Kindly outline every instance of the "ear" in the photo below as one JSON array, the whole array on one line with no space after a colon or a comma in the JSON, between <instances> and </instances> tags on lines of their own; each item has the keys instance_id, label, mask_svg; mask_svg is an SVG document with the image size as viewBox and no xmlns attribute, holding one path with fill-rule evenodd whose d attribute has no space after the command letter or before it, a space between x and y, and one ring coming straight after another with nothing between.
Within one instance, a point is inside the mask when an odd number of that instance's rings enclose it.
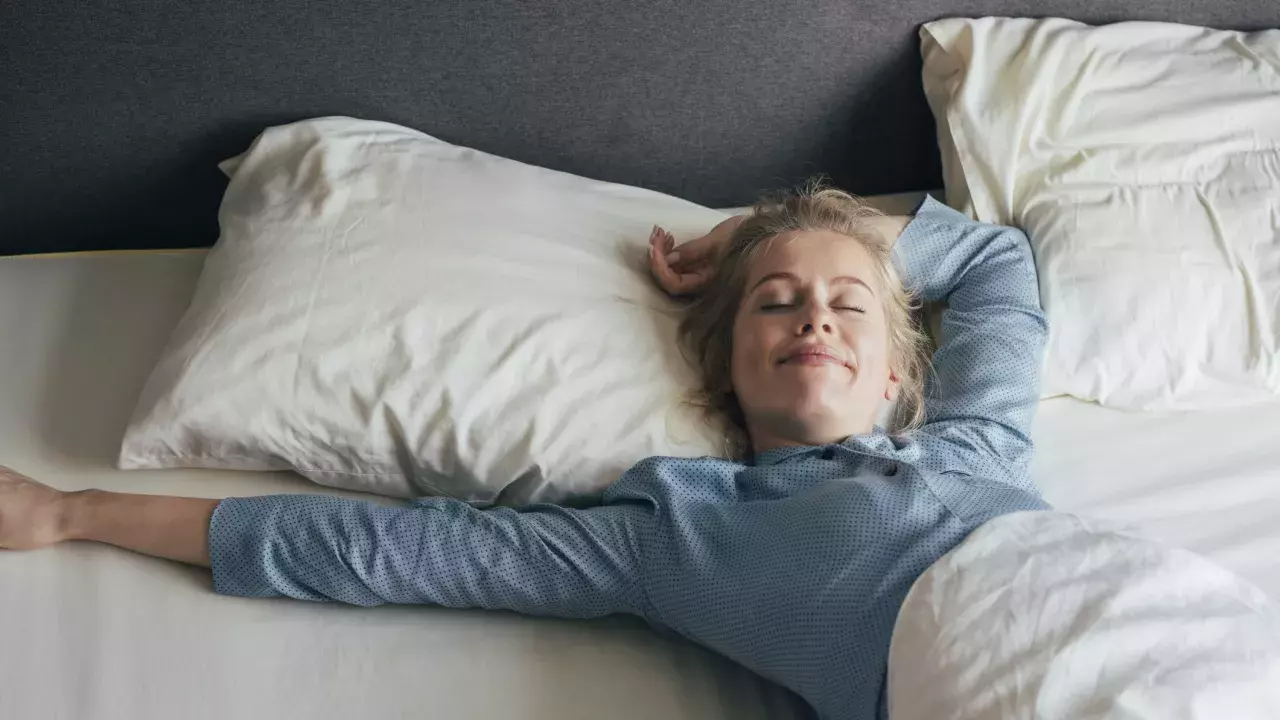
<instances>
[{"instance_id":1,"label":"ear","mask_svg":"<svg viewBox=\"0 0 1280 720\"><path fill-rule=\"evenodd\" d=\"M891 369L889 375L887 384L884 395L885 400L891 402L895 401L898 397L901 384L901 381L895 370Z\"/></svg>"}]
</instances>

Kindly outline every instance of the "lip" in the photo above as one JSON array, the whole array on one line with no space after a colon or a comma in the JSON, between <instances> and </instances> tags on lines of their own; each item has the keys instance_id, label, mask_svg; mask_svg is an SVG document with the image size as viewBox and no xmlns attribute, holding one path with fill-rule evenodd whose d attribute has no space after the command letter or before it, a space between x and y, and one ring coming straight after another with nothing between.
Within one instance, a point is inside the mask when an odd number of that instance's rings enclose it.
<instances>
[{"instance_id":1,"label":"lip","mask_svg":"<svg viewBox=\"0 0 1280 720\"><path fill-rule=\"evenodd\" d=\"M821 365L830 365L847 366L846 362L838 356L832 348L824 345L807 345L790 352L781 359L779 364L802 365L816 366Z\"/></svg>"}]
</instances>

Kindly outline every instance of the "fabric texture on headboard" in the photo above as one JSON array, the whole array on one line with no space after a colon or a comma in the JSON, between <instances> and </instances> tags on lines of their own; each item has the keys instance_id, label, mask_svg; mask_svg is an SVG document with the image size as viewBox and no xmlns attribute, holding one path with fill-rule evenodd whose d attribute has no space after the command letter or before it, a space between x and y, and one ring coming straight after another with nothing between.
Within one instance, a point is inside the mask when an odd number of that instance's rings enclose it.
<instances>
[{"instance_id":1,"label":"fabric texture on headboard","mask_svg":"<svg viewBox=\"0 0 1280 720\"><path fill-rule=\"evenodd\" d=\"M225 182L214 163L242 151L263 127L324 115L348 115L403 124L455 143L555 169L660 190L714 207L747 204L758 194L822 172L852 192L873 194L941 186L934 127L920 87L918 25L943 16L1057 15L1095 23L1132 19L1161 20L1248 30L1280 26L1280 6L1270 0L1020 0L697 0L554 0L379 0L223 0L219 2L4 0L0 13L0 255L87 249L208 246L217 238L216 212Z\"/></svg>"}]
</instances>

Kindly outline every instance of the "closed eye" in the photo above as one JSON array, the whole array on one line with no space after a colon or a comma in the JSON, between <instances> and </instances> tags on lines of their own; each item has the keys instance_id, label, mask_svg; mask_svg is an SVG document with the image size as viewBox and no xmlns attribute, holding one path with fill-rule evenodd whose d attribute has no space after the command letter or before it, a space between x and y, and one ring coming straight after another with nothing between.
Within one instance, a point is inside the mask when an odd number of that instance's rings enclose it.
<instances>
[{"instance_id":1,"label":"closed eye","mask_svg":"<svg viewBox=\"0 0 1280 720\"><path fill-rule=\"evenodd\" d=\"M791 303L772 303L761 306L761 311L773 311L792 308L796 306Z\"/></svg>"},{"instance_id":2,"label":"closed eye","mask_svg":"<svg viewBox=\"0 0 1280 720\"><path fill-rule=\"evenodd\" d=\"M856 312L861 314L865 314L866 310L864 308L855 306L833 306L832 310L841 311L849 311Z\"/></svg>"}]
</instances>

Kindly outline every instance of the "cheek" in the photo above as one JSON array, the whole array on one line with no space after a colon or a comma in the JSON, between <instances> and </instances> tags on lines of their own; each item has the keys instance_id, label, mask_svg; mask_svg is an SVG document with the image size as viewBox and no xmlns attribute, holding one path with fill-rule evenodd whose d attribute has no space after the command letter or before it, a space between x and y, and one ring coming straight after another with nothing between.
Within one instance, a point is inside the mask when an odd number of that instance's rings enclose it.
<instances>
[{"instance_id":1,"label":"cheek","mask_svg":"<svg viewBox=\"0 0 1280 720\"><path fill-rule=\"evenodd\" d=\"M774 333L774 329L762 318L749 315L742 315L735 319L731 352L731 380L740 393L743 385L749 383L751 378L759 375L766 367Z\"/></svg>"},{"instance_id":2,"label":"cheek","mask_svg":"<svg viewBox=\"0 0 1280 720\"><path fill-rule=\"evenodd\" d=\"M889 341L887 329L883 319L878 318L873 321L864 322L848 328L848 340L859 359L860 364L864 370L878 370L888 365L889 349Z\"/></svg>"},{"instance_id":3,"label":"cheek","mask_svg":"<svg viewBox=\"0 0 1280 720\"><path fill-rule=\"evenodd\" d=\"M864 331L860 340L863 346L863 354L871 361L877 373L887 372L890 362L890 341L887 326L882 321L873 327L867 327Z\"/></svg>"}]
</instances>

